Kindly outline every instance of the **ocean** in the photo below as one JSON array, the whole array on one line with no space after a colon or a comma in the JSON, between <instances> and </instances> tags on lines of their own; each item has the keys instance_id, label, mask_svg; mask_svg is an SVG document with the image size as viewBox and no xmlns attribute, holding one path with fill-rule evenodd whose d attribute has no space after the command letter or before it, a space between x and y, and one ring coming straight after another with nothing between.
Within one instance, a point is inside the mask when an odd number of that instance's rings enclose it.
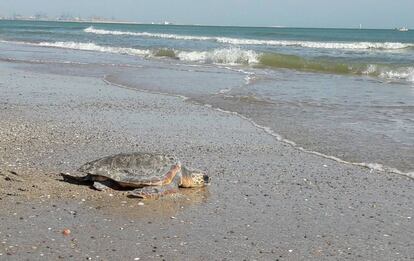
<instances>
[{"instance_id":1,"label":"ocean","mask_svg":"<svg viewBox=\"0 0 414 261\"><path fill-rule=\"evenodd\" d=\"M167 25L41 22L29 21L4 21L0 22L0 59L5 61L30 63L33 70L97 77L118 86L179 96L187 102L195 103L228 113L236 114L283 142L298 149L348 164L355 164L378 170L384 170L414 177L414 31L402 32L395 30L285 28Z\"/></svg>"}]
</instances>

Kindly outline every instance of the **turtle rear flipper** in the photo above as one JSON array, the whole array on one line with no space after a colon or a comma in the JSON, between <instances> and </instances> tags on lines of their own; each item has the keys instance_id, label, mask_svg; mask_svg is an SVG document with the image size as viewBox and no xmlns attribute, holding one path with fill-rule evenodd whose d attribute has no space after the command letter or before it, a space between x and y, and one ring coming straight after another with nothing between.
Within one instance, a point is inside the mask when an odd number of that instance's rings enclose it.
<instances>
[{"instance_id":1,"label":"turtle rear flipper","mask_svg":"<svg viewBox=\"0 0 414 261\"><path fill-rule=\"evenodd\" d=\"M104 191L110 189L113 184L111 183L114 183L109 180L105 181L94 181L93 186L92 184L93 188L94 188L99 191Z\"/></svg>"},{"instance_id":2,"label":"turtle rear flipper","mask_svg":"<svg viewBox=\"0 0 414 261\"><path fill-rule=\"evenodd\" d=\"M91 180L90 176L89 175L83 176L78 176L72 175L65 173L60 173L63 179L63 181L74 184L78 184L78 185L82 184L86 184L90 182ZM82 173L83 175L85 174L83 173Z\"/></svg>"},{"instance_id":3,"label":"turtle rear flipper","mask_svg":"<svg viewBox=\"0 0 414 261\"><path fill-rule=\"evenodd\" d=\"M168 184L170 185L158 186L149 186L142 188L136 189L130 192L129 193L130 196L145 199L155 199L168 195L172 194L177 193L179 188L177 184Z\"/></svg>"}]
</instances>

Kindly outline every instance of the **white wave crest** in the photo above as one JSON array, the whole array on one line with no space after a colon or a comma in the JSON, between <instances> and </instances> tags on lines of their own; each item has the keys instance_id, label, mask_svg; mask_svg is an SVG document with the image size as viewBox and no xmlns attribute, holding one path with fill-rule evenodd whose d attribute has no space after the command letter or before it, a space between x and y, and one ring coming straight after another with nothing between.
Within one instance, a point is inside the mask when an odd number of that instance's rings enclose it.
<instances>
[{"instance_id":1,"label":"white wave crest","mask_svg":"<svg viewBox=\"0 0 414 261\"><path fill-rule=\"evenodd\" d=\"M403 80L405 81L414 83L414 67L408 67L392 68L385 66L381 66L373 64L370 64L367 68L363 73L363 74L370 75L376 75L381 78L383 79L390 80Z\"/></svg>"},{"instance_id":2,"label":"white wave crest","mask_svg":"<svg viewBox=\"0 0 414 261\"><path fill-rule=\"evenodd\" d=\"M217 49L206 51L185 51L173 50L175 57L182 61L191 62L210 64L237 65L256 65L260 63L260 59L263 53L258 53L252 50L245 50L238 48L227 48L223 49ZM94 51L108 53L129 55L150 58L159 58L158 50L141 49L121 47L101 46L94 43L71 42L42 42L34 45L46 47L51 47L89 51ZM406 81L414 84L414 67L407 66L405 67L394 68L384 65L371 64L363 71L357 72L367 75L378 77L386 80L397 81ZM251 78L247 78L246 81L252 80ZM23 44L30 44L28 43L20 43Z\"/></svg>"},{"instance_id":3,"label":"white wave crest","mask_svg":"<svg viewBox=\"0 0 414 261\"><path fill-rule=\"evenodd\" d=\"M370 49L377 49L390 50L403 49L411 47L414 47L414 44L409 44L394 42L386 42L382 43L370 42L324 42L302 41L273 40L266 40L246 39L224 38L217 38L218 42L231 44L238 45L264 45L285 46L300 47L318 49L353 49L357 50Z\"/></svg>"},{"instance_id":4,"label":"white wave crest","mask_svg":"<svg viewBox=\"0 0 414 261\"><path fill-rule=\"evenodd\" d=\"M184 51L177 53L177 56L180 60L194 62L214 63L223 64L233 65L242 64L257 64L259 61L259 54L251 50L244 50L237 48L232 48L228 49L217 49L210 51L200 51L202 52L197 51L187 52Z\"/></svg>"},{"instance_id":5,"label":"white wave crest","mask_svg":"<svg viewBox=\"0 0 414 261\"><path fill-rule=\"evenodd\" d=\"M109 30L97 29L92 26L84 29L84 32L102 35L124 35L148 37L157 38L179 40L211 41L234 45L257 45L280 46L287 46L320 49L347 49L362 50L367 49L390 50L396 50L414 47L414 44L410 43L388 42L325 42L303 41L275 40L268 40L248 39L238 38L220 37L198 36L171 34L140 32L113 31Z\"/></svg>"},{"instance_id":6,"label":"white wave crest","mask_svg":"<svg viewBox=\"0 0 414 261\"><path fill-rule=\"evenodd\" d=\"M97 29L91 26L85 29L84 28L84 32L97 34L100 35L123 35L136 36L140 36L156 38L172 39L181 40L201 40L199 41L208 40L214 40L214 37L194 36L181 35L171 34L156 33L140 32L136 32L114 31L100 29Z\"/></svg>"},{"instance_id":7,"label":"white wave crest","mask_svg":"<svg viewBox=\"0 0 414 261\"><path fill-rule=\"evenodd\" d=\"M414 83L414 67L407 67L409 68L399 69L395 70L385 71L380 74L380 77L388 79L390 79L405 80Z\"/></svg>"},{"instance_id":8,"label":"white wave crest","mask_svg":"<svg viewBox=\"0 0 414 261\"><path fill-rule=\"evenodd\" d=\"M123 54L141 56L146 56L151 54L151 50L144 50L132 48L114 47L97 45L94 43L69 42L52 42L54 43L46 42L42 42L38 44L39 46L50 47L55 47L60 48L71 49L91 51L95 51L108 53Z\"/></svg>"},{"instance_id":9,"label":"white wave crest","mask_svg":"<svg viewBox=\"0 0 414 261\"><path fill-rule=\"evenodd\" d=\"M204 63L225 64L229 65L252 64L258 64L260 55L251 50L244 50L237 48L230 48L228 49L216 49L209 51L174 51L176 57L183 61ZM131 55L145 57L156 57L157 50L151 50L121 47L101 46L94 43L70 42L42 42L35 45L46 47L54 47L59 48L80 50L89 51L95 51L109 53Z\"/></svg>"}]
</instances>

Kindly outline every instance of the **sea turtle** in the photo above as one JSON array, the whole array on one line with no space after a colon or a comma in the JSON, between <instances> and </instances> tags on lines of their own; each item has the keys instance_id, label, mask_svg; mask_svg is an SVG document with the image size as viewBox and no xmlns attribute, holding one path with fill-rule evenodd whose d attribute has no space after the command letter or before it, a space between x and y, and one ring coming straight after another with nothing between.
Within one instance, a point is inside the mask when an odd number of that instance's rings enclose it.
<instances>
[{"instance_id":1,"label":"sea turtle","mask_svg":"<svg viewBox=\"0 0 414 261\"><path fill-rule=\"evenodd\" d=\"M210 177L204 174L200 171L183 166L180 163L175 157L168 155L148 153L133 153L129 154L121 154L105 157L85 164L77 170L87 175L82 177L77 177L66 174L62 174L65 179L75 179L79 181L89 182L93 182L93 187L98 190L104 190L110 187L119 187L124 190L131 190L130 195L141 198L157 198L169 194L177 193L179 188L185 188L202 187L210 183Z\"/></svg>"}]
</instances>

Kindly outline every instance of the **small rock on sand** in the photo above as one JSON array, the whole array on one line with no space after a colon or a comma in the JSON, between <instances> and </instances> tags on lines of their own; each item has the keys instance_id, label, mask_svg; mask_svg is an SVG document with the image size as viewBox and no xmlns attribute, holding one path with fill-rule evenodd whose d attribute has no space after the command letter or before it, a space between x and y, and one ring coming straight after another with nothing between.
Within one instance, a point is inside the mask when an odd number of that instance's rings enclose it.
<instances>
[{"instance_id":1,"label":"small rock on sand","mask_svg":"<svg viewBox=\"0 0 414 261\"><path fill-rule=\"evenodd\" d=\"M68 229L64 229L62 232L63 235L67 236L71 234L71 231Z\"/></svg>"}]
</instances>

